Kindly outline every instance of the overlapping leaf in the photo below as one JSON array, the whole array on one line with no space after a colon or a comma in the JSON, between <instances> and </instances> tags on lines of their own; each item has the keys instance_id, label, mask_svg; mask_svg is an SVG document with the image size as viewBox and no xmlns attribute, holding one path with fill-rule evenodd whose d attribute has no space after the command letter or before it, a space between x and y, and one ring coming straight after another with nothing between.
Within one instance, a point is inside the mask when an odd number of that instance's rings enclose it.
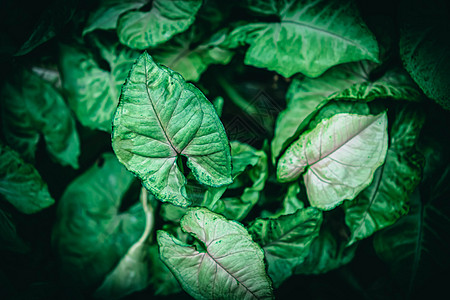
<instances>
[{"instance_id":1,"label":"overlapping leaf","mask_svg":"<svg viewBox=\"0 0 450 300\"><path fill-rule=\"evenodd\" d=\"M154 47L167 41L173 36L188 29L190 25L194 22L196 14L202 4L202 0L191 0L187 1L181 0L173 0L169 1L161 0L153 0L151 9L148 12L132 11L122 15L119 19L117 27L117 32L121 43L131 48L143 50L150 47Z\"/></svg>"},{"instance_id":2,"label":"overlapping leaf","mask_svg":"<svg viewBox=\"0 0 450 300\"><path fill-rule=\"evenodd\" d=\"M93 53L86 48L79 46L74 46L62 45L60 48L60 64L63 80L63 86L68 95L69 104L82 124L93 129L97 129L108 132L111 132L112 119L119 100L120 92L131 67L137 56L135 52L121 47L117 44L96 40L95 43L103 61L106 66L101 66L99 62L95 60Z\"/></svg>"},{"instance_id":3,"label":"overlapping leaf","mask_svg":"<svg viewBox=\"0 0 450 300\"><path fill-rule=\"evenodd\" d=\"M269 23L265 22L247 24L236 28L229 37L230 47L245 43L250 45L246 53L245 63L251 65L276 71L287 78L299 72L311 77L317 77L334 65L366 59L378 62L378 45L372 34L362 20L353 1L298 0L280 1L270 0L272 1L249 1L248 8L255 13L278 17L279 21Z\"/></svg>"},{"instance_id":4,"label":"overlapping leaf","mask_svg":"<svg viewBox=\"0 0 450 300\"><path fill-rule=\"evenodd\" d=\"M23 70L16 73L11 81L5 83L1 92L2 114L3 132L9 145L19 152L26 161L34 160L37 145L42 135L46 143L47 149L52 158L63 165L69 165L78 169L78 158L80 151L79 139L71 113L60 93L51 85L32 72Z\"/></svg>"},{"instance_id":5,"label":"overlapping leaf","mask_svg":"<svg viewBox=\"0 0 450 300\"><path fill-rule=\"evenodd\" d=\"M187 198L185 185L187 180L180 170L178 164L181 156L187 157L187 165L200 183L215 187L231 183L231 158L229 144L223 127L212 105L197 88L185 82L179 74L172 71L155 63L148 54L144 52L133 67L126 83L123 88L121 99L114 120L114 126L112 142L115 153L121 162L141 179L146 187L161 201L167 201L180 206L187 206L190 202Z\"/></svg>"},{"instance_id":6,"label":"overlapping leaf","mask_svg":"<svg viewBox=\"0 0 450 300\"><path fill-rule=\"evenodd\" d=\"M318 209L311 208L301 209L292 214L281 216L277 218L271 218L265 219L259 218L250 224L249 231L253 238L265 251L265 257L268 264L268 274L271 278L275 287L280 286L283 281L293 274L295 268L301 264L309 253L311 243L318 236L320 227L322 220L322 214Z\"/></svg>"},{"instance_id":7,"label":"overlapping leaf","mask_svg":"<svg viewBox=\"0 0 450 300\"><path fill-rule=\"evenodd\" d=\"M409 209L409 197L420 181L423 165L423 157L414 148L423 124L423 116L418 109L406 106L397 115L391 131L391 141L384 165L376 171L373 182L352 201L345 202L346 223L349 227L351 234L350 244L357 240L366 238L375 232L396 222L399 218L407 213Z\"/></svg>"},{"instance_id":8,"label":"overlapping leaf","mask_svg":"<svg viewBox=\"0 0 450 300\"><path fill-rule=\"evenodd\" d=\"M129 188L133 180L134 176L122 166L112 154L104 154L99 162L75 180L68 186L58 204L57 219L53 229L52 243L58 253L64 278L68 283L83 286L93 286L99 284L106 274L110 272L128 250L139 238L143 234L145 225L145 216L141 205L137 203L124 212L119 212L123 196Z\"/></svg>"},{"instance_id":9,"label":"overlapping leaf","mask_svg":"<svg viewBox=\"0 0 450 300\"><path fill-rule=\"evenodd\" d=\"M286 152L279 160L277 170L277 176L280 182L287 182L295 180L302 174L305 182L308 198L312 206L327 210L333 208L341 203L346 199L352 199L372 182L374 171L385 161L388 140L387 133L387 116L385 112L378 115L368 115L338 114L328 119L323 119L316 127L304 134L288 148Z\"/></svg>"},{"instance_id":10,"label":"overlapping leaf","mask_svg":"<svg viewBox=\"0 0 450 300\"><path fill-rule=\"evenodd\" d=\"M160 248L160 256L163 261L177 278L184 290L197 299L269 299L273 298L270 280L266 274L264 263L264 252L252 239L245 228L236 222L230 221L204 208L191 208L181 221L182 228L196 238L200 244L196 247L183 243L164 231L158 231L157 237Z\"/></svg>"},{"instance_id":11,"label":"overlapping leaf","mask_svg":"<svg viewBox=\"0 0 450 300\"><path fill-rule=\"evenodd\" d=\"M35 213L54 204L54 200L49 193L47 186L34 166L23 161L23 160L17 152L1 144L0 145L0 194L15 207L20 211L27 214Z\"/></svg>"}]
</instances>

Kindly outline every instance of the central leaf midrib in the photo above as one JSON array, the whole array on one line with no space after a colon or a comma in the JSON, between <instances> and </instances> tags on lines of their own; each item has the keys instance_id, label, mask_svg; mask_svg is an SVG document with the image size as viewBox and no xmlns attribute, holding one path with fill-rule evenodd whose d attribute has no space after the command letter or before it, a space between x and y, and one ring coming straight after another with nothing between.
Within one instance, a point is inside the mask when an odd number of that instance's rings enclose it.
<instances>
[{"instance_id":1,"label":"central leaf midrib","mask_svg":"<svg viewBox=\"0 0 450 300\"><path fill-rule=\"evenodd\" d=\"M172 143L168 136L166 132L166 130L158 114L151 97L147 86L148 78L147 67L147 63L145 59L144 60L144 65L145 83L145 88L147 95L148 98L154 112L157 120L163 132L166 139L171 147L175 152L178 156L179 153Z\"/></svg>"},{"instance_id":2,"label":"central leaf midrib","mask_svg":"<svg viewBox=\"0 0 450 300\"><path fill-rule=\"evenodd\" d=\"M223 266L209 253L208 249L206 249L206 254L219 266L233 278L237 281L250 293L256 298L258 298L243 282L237 278L231 273Z\"/></svg>"},{"instance_id":3,"label":"central leaf midrib","mask_svg":"<svg viewBox=\"0 0 450 300\"><path fill-rule=\"evenodd\" d=\"M315 165L317 163L321 161L334 153L344 146L361 133L368 128L376 121L384 115L382 114L381 114L371 122L369 123L360 130L356 132L356 133L352 135L347 139L340 145L335 149L328 153L324 156L319 158L310 164L307 160L307 166L311 167ZM306 147L304 147L305 151L305 155L306 153Z\"/></svg>"}]
</instances>

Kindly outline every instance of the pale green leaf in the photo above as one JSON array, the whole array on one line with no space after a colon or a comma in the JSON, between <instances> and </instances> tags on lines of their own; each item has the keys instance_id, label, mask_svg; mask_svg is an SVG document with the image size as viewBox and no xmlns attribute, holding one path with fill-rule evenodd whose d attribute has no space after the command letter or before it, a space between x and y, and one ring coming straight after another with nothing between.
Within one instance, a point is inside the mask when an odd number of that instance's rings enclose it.
<instances>
[{"instance_id":1,"label":"pale green leaf","mask_svg":"<svg viewBox=\"0 0 450 300\"><path fill-rule=\"evenodd\" d=\"M221 30L206 40L203 39L203 27L193 25L189 30L174 37L169 41L150 51L149 52L156 62L160 63L179 73L188 81L198 81L202 73L212 64L228 64L233 56L233 52L220 46L225 39L227 33Z\"/></svg>"},{"instance_id":2,"label":"pale green leaf","mask_svg":"<svg viewBox=\"0 0 450 300\"><path fill-rule=\"evenodd\" d=\"M117 26L117 32L121 43L131 48L143 50L150 47L154 47L167 41L173 36L188 29L190 25L194 22L196 14L202 4L202 0L173 0L169 1L163 0L153 0L151 9L147 12L136 11L128 12L120 17Z\"/></svg>"},{"instance_id":3,"label":"pale green leaf","mask_svg":"<svg viewBox=\"0 0 450 300\"><path fill-rule=\"evenodd\" d=\"M96 40L96 47L100 51L101 57L107 65L110 70L102 69L98 61L95 60L93 52L81 46L75 46L61 45L60 50L60 64L63 80L63 86L68 95L69 104L74 111L81 124L90 128L110 132L112 127L112 119L119 100L121 88L124 83L130 69L137 56L135 52L125 48L121 47L118 43L114 44L103 42Z\"/></svg>"},{"instance_id":4,"label":"pale green leaf","mask_svg":"<svg viewBox=\"0 0 450 300\"><path fill-rule=\"evenodd\" d=\"M245 228L237 222L229 221L223 217L204 208L191 208L181 221L182 229L196 238L200 244L196 247L182 242L161 229L157 235L161 258L178 280L185 291L197 299L272 299L273 297L270 279L266 275L264 263L264 252L252 239Z\"/></svg>"},{"instance_id":5,"label":"pale green leaf","mask_svg":"<svg viewBox=\"0 0 450 300\"><path fill-rule=\"evenodd\" d=\"M8 144L22 155L26 161L34 160L36 148L41 136L44 138L48 152L57 162L64 166L69 165L74 168L78 168L78 157L80 153L80 143L74 120L69 109L60 93L51 85L32 72L24 70L18 72L14 75L12 80L5 83L1 92L1 99L3 131Z\"/></svg>"},{"instance_id":6,"label":"pale green leaf","mask_svg":"<svg viewBox=\"0 0 450 300\"><path fill-rule=\"evenodd\" d=\"M266 219L258 218L250 224L248 229L253 238L264 250L266 260L268 264L268 274L272 279L274 287L279 287L281 283L293 274L295 268L301 264L309 253L311 243L319 235L319 231L322 221L322 213L318 210L310 207L305 209L301 209L292 214L281 216L277 218L270 218Z\"/></svg>"},{"instance_id":7,"label":"pale green leaf","mask_svg":"<svg viewBox=\"0 0 450 300\"><path fill-rule=\"evenodd\" d=\"M378 46L374 37L360 17L359 12L353 1L298 0L280 1L271 1L272 7L267 14L278 17L280 21L253 23L237 27L229 36L229 46L233 47L244 43L250 45L246 53L245 64L266 68L276 71L282 75L288 77L300 72L310 77L315 77L319 76L332 66L344 63L357 61L365 59L378 62ZM265 11L261 5L269 5L264 1L251 1L249 9L260 13Z\"/></svg>"},{"instance_id":8,"label":"pale green leaf","mask_svg":"<svg viewBox=\"0 0 450 300\"><path fill-rule=\"evenodd\" d=\"M371 183L375 171L384 161L386 156L388 140L387 129L387 116L385 112L377 115L338 114L328 119L323 119L316 127L300 136L300 138L290 146L279 160L277 170L277 176L280 182L287 182L295 180L302 174L307 191L308 198L312 206L327 210L334 208L346 199L352 199Z\"/></svg>"},{"instance_id":9,"label":"pale green leaf","mask_svg":"<svg viewBox=\"0 0 450 300\"><path fill-rule=\"evenodd\" d=\"M353 243L358 240L363 239L371 235L375 232L394 223L409 211L409 197L419 183L421 176L423 165L423 157L414 148L423 124L423 115L416 109L406 106L397 115L391 131L391 142L386 157L385 163L375 173L373 182L352 201L346 201L344 204L346 223L350 230L351 235L349 243Z\"/></svg>"},{"instance_id":10,"label":"pale green leaf","mask_svg":"<svg viewBox=\"0 0 450 300\"><path fill-rule=\"evenodd\" d=\"M115 29L120 15L128 11L138 9L143 6L149 1L145 0L134 0L130 1L116 0L101 0L96 10L91 13L83 30L83 35L84 35L95 30L106 30Z\"/></svg>"},{"instance_id":11,"label":"pale green leaf","mask_svg":"<svg viewBox=\"0 0 450 300\"><path fill-rule=\"evenodd\" d=\"M113 148L119 160L142 180L144 185L161 201L168 202L181 206L187 206L190 202L187 198L185 185L186 180L177 163L183 155L187 160L187 165L200 183L210 186L217 187L231 183L231 158L229 144L223 127L212 105L198 89L192 85L185 82L179 74L155 63L145 51L137 61L133 67L126 83L123 88L121 97L114 120L114 127L112 141Z\"/></svg>"},{"instance_id":12,"label":"pale green leaf","mask_svg":"<svg viewBox=\"0 0 450 300\"><path fill-rule=\"evenodd\" d=\"M158 245L151 245L150 248L150 271L151 273L150 282L152 286L155 291L155 295L159 295L166 296L178 293L182 291L182 289L174 276L167 267L161 260L159 254Z\"/></svg>"},{"instance_id":13,"label":"pale green leaf","mask_svg":"<svg viewBox=\"0 0 450 300\"><path fill-rule=\"evenodd\" d=\"M122 199L133 181L134 176L123 167L112 154L107 153L97 163L69 184L58 204L57 216L52 235L52 243L58 255L64 280L69 283L86 287L100 284L102 280L114 267L127 252L130 247L137 241L144 231L145 223L145 215L141 204L134 204L127 210L123 212L119 211Z\"/></svg>"},{"instance_id":14,"label":"pale green leaf","mask_svg":"<svg viewBox=\"0 0 450 300\"><path fill-rule=\"evenodd\" d=\"M0 194L16 208L23 213L30 214L35 213L54 204L54 200L49 193L47 186L34 166L25 162L17 152L4 145L0 144Z\"/></svg>"}]
</instances>

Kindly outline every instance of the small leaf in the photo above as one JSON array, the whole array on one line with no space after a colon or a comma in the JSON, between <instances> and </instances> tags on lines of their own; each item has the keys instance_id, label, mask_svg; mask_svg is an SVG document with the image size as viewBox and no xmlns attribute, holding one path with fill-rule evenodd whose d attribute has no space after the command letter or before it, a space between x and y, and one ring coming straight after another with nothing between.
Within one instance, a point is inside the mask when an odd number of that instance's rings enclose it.
<instances>
[{"instance_id":1,"label":"small leaf","mask_svg":"<svg viewBox=\"0 0 450 300\"><path fill-rule=\"evenodd\" d=\"M101 54L101 57L105 62L107 69L102 69L99 63L94 58L94 53L83 47L79 46L60 45L60 64L63 80L63 86L68 95L69 104L74 111L81 124L90 128L110 132L112 128L112 119L119 100L121 88L124 83L130 69L137 56L137 54L129 49L121 48L117 43L113 44L95 39L95 45Z\"/></svg>"},{"instance_id":2,"label":"small leaf","mask_svg":"<svg viewBox=\"0 0 450 300\"><path fill-rule=\"evenodd\" d=\"M84 287L93 286L101 283L102 279L110 272L132 245L137 241L144 231L145 223L144 212L140 204L132 205L127 211L119 212L123 196L129 188L134 178L117 160L113 155L108 153L101 156L102 164L96 164L69 184L59 202L57 212L57 219L54 226L52 236L52 242L59 256L64 280L73 285L78 285Z\"/></svg>"},{"instance_id":3,"label":"small leaf","mask_svg":"<svg viewBox=\"0 0 450 300\"><path fill-rule=\"evenodd\" d=\"M311 207L299 210L295 213L274 218L263 219L259 218L250 224L248 229L253 238L265 251L265 257L268 264L268 273L272 280L275 287L279 287L281 283L293 274L295 268L303 262L305 258L309 253L311 243L319 235L319 231L322 221L322 213L318 210Z\"/></svg>"},{"instance_id":4,"label":"small leaf","mask_svg":"<svg viewBox=\"0 0 450 300\"><path fill-rule=\"evenodd\" d=\"M289 77L299 72L311 77L319 76L331 67L339 64L367 59L378 62L378 46L374 37L362 20L354 1L295 0L279 2L271 0L269 4L264 1L249 1L249 9L265 15L278 17L280 21L252 23L238 27L229 35L229 46L234 47L244 43L250 45L246 53L245 60L246 64L269 69L277 72L285 77ZM265 10L267 5L271 5L271 9Z\"/></svg>"},{"instance_id":5,"label":"small leaf","mask_svg":"<svg viewBox=\"0 0 450 300\"><path fill-rule=\"evenodd\" d=\"M117 32L121 43L131 48L136 49L143 50L150 47L154 47L169 40L171 37L188 29L190 25L194 22L196 14L202 4L202 0L173 0L169 1L161 0L154 0L150 11L146 12L136 11L128 12L120 17L117 26Z\"/></svg>"},{"instance_id":6,"label":"small leaf","mask_svg":"<svg viewBox=\"0 0 450 300\"><path fill-rule=\"evenodd\" d=\"M187 206L190 202L187 198L185 186L187 180L180 170L177 162L181 156L187 157L187 165L200 183L210 186L217 187L231 183L231 158L229 146L225 131L212 105L199 90L192 85L186 83L179 74L155 63L148 54L144 53L137 61L130 73L128 80L124 86L113 124L112 144L115 152L120 161L140 178L144 184L159 200L181 206Z\"/></svg>"},{"instance_id":7,"label":"small leaf","mask_svg":"<svg viewBox=\"0 0 450 300\"><path fill-rule=\"evenodd\" d=\"M114 0L101 0L98 8L90 14L89 18L86 23L86 25L83 30L83 35L84 35L95 30L106 30L115 29L117 25L117 22L121 14L131 10L138 9L146 4L147 0L134 0L130 1Z\"/></svg>"},{"instance_id":8,"label":"small leaf","mask_svg":"<svg viewBox=\"0 0 450 300\"><path fill-rule=\"evenodd\" d=\"M287 149L285 154L280 158L277 169L277 176L280 182L287 182L295 180L302 174L305 182L308 198L312 206L327 210L334 208L346 199L352 199L360 192L371 183L375 171L385 160L388 142L387 129L387 116L385 112L378 115L368 115L338 114L328 119L322 120L315 128L305 133Z\"/></svg>"},{"instance_id":9,"label":"small leaf","mask_svg":"<svg viewBox=\"0 0 450 300\"><path fill-rule=\"evenodd\" d=\"M36 148L42 134L46 143L47 149L51 156L59 163L64 166L69 165L74 168L78 168L78 157L80 153L79 137L70 111L60 93L52 86L33 73L25 70L16 73L11 82L5 83L1 92L3 131L8 144L21 154L26 161L34 160Z\"/></svg>"},{"instance_id":10,"label":"small leaf","mask_svg":"<svg viewBox=\"0 0 450 300\"><path fill-rule=\"evenodd\" d=\"M6 200L10 202L14 206L23 213L30 214L35 213L54 204L54 200L49 193L47 186L36 169L30 164L24 162L17 152L4 145L0 144L0 194L4 196Z\"/></svg>"},{"instance_id":11,"label":"small leaf","mask_svg":"<svg viewBox=\"0 0 450 300\"><path fill-rule=\"evenodd\" d=\"M197 299L272 299L273 295L270 280L265 272L264 260L264 252L251 238L246 229L236 222L230 221L204 208L191 208L181 221L182 229L196 238L204 249L183 243L165 231L159 230L157 236L161 258L178 280L185 291Z\"/></svg>"}]
</instances>

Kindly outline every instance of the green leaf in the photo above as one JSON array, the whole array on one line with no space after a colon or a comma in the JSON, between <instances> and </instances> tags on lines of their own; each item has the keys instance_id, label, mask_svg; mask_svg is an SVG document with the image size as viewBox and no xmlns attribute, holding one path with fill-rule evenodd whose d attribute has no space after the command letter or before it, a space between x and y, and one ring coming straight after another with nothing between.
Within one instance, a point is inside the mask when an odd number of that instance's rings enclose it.
<instances>
[{"instance_id":1,"label":"green leaf","mask_svg":"<svg viewBox=\"0 0 450 300\"><path fill-rule=\"evenodd\" d=\"M46 142L47 150L54 159L63 166L69 165L74 168L78 168L78 157L80 153L79 137L70 111L61 95L55 88L35 74L28 71L25 70L15 73L11 81L6 82L1 92L3 131L8 144L21 154L26 161L34 160L35 153L41 134Z\"/></svg>"},{"instance_id":2,"label":"green leaf","mask_svg":"<svg viewBox=\"0 0 450 300\"><path fill-rule=\"evenodd\" d=\"M271 283L265 271L263 250L253 241L245 228L236 222L228 220L204 208L191 208L181 221L182 229L196 238L200 244L198 248L184 243L162 230L158 231L157 237L160 248L160 256L163 261L179 281L184 290L196 299L211 299L215 298L226 299L273 299Z\"/></svg>"},{"instance_id":3,"label":"green leaf","mask_svg":"<svg viewBox=\"0 0 450 300\"><path fill-rule=\"evenodd\" d=\"M277 176L280 182L287 182L295 180L302 174L306 186L308 198L312 206L327 210L332 209L346 199L352 199L360 192L371 183L375 171L384 161L386 156L388 140L387 131L387 116L385 112L375 116L370 115L338 114L328 119L324 119L313 129L305 133L287 149L285 153L279 160L277 170Z\"/></svg>"},{"instance_id":4,"label":"green leaf","mask_svg":"<svg viewBox=\"0 0 450 300\"><path fill-rule=\"evenodd\" d=\"M351 233L349 244L351 244L358 240L363 239L371 235L375 232L394 223L409 211L409 197L419 183L424 163L423 156L418 153L414 148L423 124L423 116L417 108L415 110L405 106L398 114L391 131L391 144L387 153L385 164L376 171L372 184L364 190L352 201L347 201L344 203L345 213L345 219Z\"/></svg>"},{"instance_id":5,"label":"green leaf","mask_svg":"<svg viewBox=\"0 0 450 300\"><path fill-rule=\"evenodd\" d=\"M42 179L40 175L33 165L24 162L18 153L6 146L0 144L0 194L16 208L23 213L30 214L35 213L54 204L54 200L49 193L47 185Z\"/></svg>"},{"instance_id":6,"label":"green leaf","mask_svg":"<svg viewBox=\"0 0 450 300\"><path fill-rule=\"evenodd\" d=\"M103 69L94 57L94 53L83 47L75 46L61 45L60 50L60 64L63 80L63 86L68 95L69 104L74 111L81 124L90 128L110 132L112 128L112 119L119 100L121 88L124 83L130 69L137 56L135 52L119 46L118 43L114 44L96 40L95 45L98 50L102 59L110 70Z\"/></svg>"},{"instance_id":7,"label":"green leaf","mask_svg":"<svg viewBox=\"0 0 450 300\"><path fill-rule=\"evenodd\" d=\"M22 238L18 235L15 224L10 215L4 211L5 210L0 209L0 250L5 251L11 251L19 253L25 253L29 251L29 247L25 243Z\"/></svg>"},{"instance_id":8,"label":"green leaf","mask_svg":"<svg viewBox=\"0 0 450 300\"><path fill-rule=\"evenodd\" d=\"M187 157L187 165L200 183L210 186L217 187L231 183L231 158L229 146L225 131L212 105L199 90L192 85L185 82L179 74L155 63L145 51L136 62L123 89L121 97L114 120L114 127L112 141L113 148L119 160L142 180L144 184L159 200L181 206L187 206L190 202L187 198L185 187L186 179L180 170L177 162L182 156Z\"/></svg>"},{"instance_id":9,"label":"green leaf","mask_svg":"<svg viewBox=\"0 0 450 300\"><path fill-rule=\"evenodd\" d=\"M188 31L175 36L169 41L156 48L149 51L155 61L162 64L179 73L188 81L198 81L202 73L212 64L228 64L233 56L233 52L220 46L224 42L226 35L225 31L219 31L208 39L202 41L205 29L202 27L193 25Z\"/></svg>"},{"instance_id":10,"label":"green leaf","mask_svg":"<svg viewBox=\"0 0 450 300\"><path fill-rule=\"evenodd\" d=\"M415 291L428 284L440 274L446 274L450 263L449 255L450 249L450 212L448 187L450 186L450 169L447 167L441 178L444 187L447 187L447 192L440 196L433 194L429 195L417 191L411 195L411 209L409 213L393 225L376 234L374 240L374 248L379 257L390 264L393 277L400 283L406 294L404 298L411 298Z\"/></svg>"},{"instance_id":11,"label":"green leaf","mask_svg":"<svg viewBox=\"0 0 450 300\"><path fill-rule=\"evenodd\" d=\"M332 233L329 227L321 228L319 235L311 244L309 253L306 257L303 263L298 266L295 270L295 274L304 274L308 275L313 274L322 274L338 268L352 261L355 255L356 248L356 244L351 245L350 247L346 247L346 242L342 241Z\"/></svg>"},{"instance_id":12,"label":"green leaf","mask_svg":"<svg viewBox=\"0 0 450 300\"><path fill-rule=\"evenodd\" d=\"M145 223L145 216L141 205L137 203L124 212L119 211L123 197L129 188L134 178L132 174L123 167L112 154L104 154L98 162L69 185L58 203L57 218L53 230L52 242L59 256L61 267L65 280L72 285L93 286L100 283L103 278L107 275L127 252L130 247L137 241L144 231Z\"/></svg>"},{"instance_id":13,"label":"green leaf","mask_svg":"<svg viewBox=\"0 0 450 300\"><path fill-rule=\"evenodd\" d=\"M315 77L319 76L331 67L339 64L367 59L378 62L378 45L372 34L362 20L353 1L293 0L279 2L272 0L268 3L264 1L250 1L249 9L265 15L272 15L280 19L278 21L253 23L237 27L229 36L229 46L234 47L244 43L250 45L246 53L245 60L246 64L269 69L277 72L286 77L300 72L310 77ZM266 11L266 6L270 5L271 9Z\"/></svg>"},{"instance_id":14,"label":"green leaf","mask_svg":"<svg viewBox=\"0 0 450 300\"><path fill-rule=\"evenodd\" d=\"M260 215L264 218L277 218L284 215L294 214L298 210L304 208L304 204L299 197L300 189L299 183L296 181L289 185L283 200L282 204L282 208L277 211L278 212L273 213L269 211L263 211Z\"/></svg>"},{"instance_id":15,"label":"green leaf","mask_svg":"<svg viewBox=\"0 0 450 300\"><path fill-rule=\"evenodd\" d=\"M106 30L115 29L120 15L128 11L138 9L146 4L147 0L134 0L130 1L114 0L101 0L97 9L91 13L84 29L83 30L83 36L90 32L97 30Z\"/></svg>"},{"instance_id":16,"label":"green leaf","mask_svg":"<svg viewBox=\"0 0 450 300\"><path fill-rule=\"evenodd\" d=\"M173 0L169 1L161 0L154 0L150 11L146 12L136 11L128 12L120 17L117 26L117 32L121 43L131 48L143 50L150 47L154 47L167 41L176 34L187 30L194 21L197 12L202 4L202 0L191 0L187 1L181 0Z\"/></svg>"},{"instance_id":17,"label":"green leaf","mask_svg":"<svg viewBox=\"0 0 450 300\"><path fill-rule=\"evenodd\" d=\"M264 250L266 260L268 264L268 274L272 279L274 287L279 287L281 283L293 274L295 268L303 262L305 258L309 253L311 243L319 235L319 231L322 221L322 213L318 210L310 207L308 208L299 210L295 213L288 215L284 215L277 218L270 218L266 219L258 218L250 224L248 229L253 238Z\"/></svg>"},{"instance_id":18,"label":"green leaf","mask_svg":"<svg viewBox=\"0 0 450 300\"><path fill-rule=\"evenodd\" d=\"M450 6L448 2L443 0L434 0L430 1L420 0L402 1L400 12L400 40L399 44L400 56L406 69L414 80L424 92L426 96L434 100L445 109L450 110L450 93L448 88L450 85L450 77L448 73L450 66L450 41L448 38L448 33L450 29Z\"/></svg>"},{"instance_id":19,"label":"green leaf","mask_svg":"<svg viewBox=\"0 0 450 300\"><path fill-rule=\"evenodd\" d=\"M107 275L100 287L96 290L93 296L96 298L109 299L118 299L137 291L143 290L149 285L150 279L149 266L150 254L149 250L150 242L150 236L154 226L154 210L150 203L147 190L142 187L140 196L145 214L145 229L138 241L131 246L111 273Z\"/></svg>"},{"instance_id":20,"label":"green leaf","mask_svg":"<svg viewBox=\"0 0 450 300\"><path fill-rule=\"evenodd\" d=\"M150 247L151 275L150 282L155 291L154 294L157 295L166 296L178 293L182 291L182 289L174 276L166 266L160 259L159 254L158 245L153 245Z\"/></svg>"}]
</instances>

